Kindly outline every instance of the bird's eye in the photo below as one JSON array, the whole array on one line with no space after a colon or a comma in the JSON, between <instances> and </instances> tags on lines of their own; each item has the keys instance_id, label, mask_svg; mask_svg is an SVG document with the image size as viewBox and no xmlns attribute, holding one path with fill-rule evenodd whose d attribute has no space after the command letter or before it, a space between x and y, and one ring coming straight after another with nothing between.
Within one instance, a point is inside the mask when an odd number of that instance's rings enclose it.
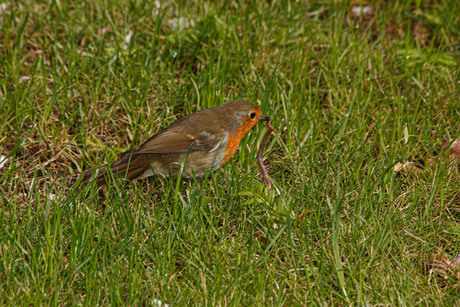
<instances>
[{"instance_id":1,"label":"bird's eye","mask_svg":"<svg viewBox=\"0 0 460 307\"><path fill-rule=\"evenodd\" d=\"M250 118L253 119L254 119L256 115L257 114L253 112L250 114Z\"/></svg>"}]
</instances>

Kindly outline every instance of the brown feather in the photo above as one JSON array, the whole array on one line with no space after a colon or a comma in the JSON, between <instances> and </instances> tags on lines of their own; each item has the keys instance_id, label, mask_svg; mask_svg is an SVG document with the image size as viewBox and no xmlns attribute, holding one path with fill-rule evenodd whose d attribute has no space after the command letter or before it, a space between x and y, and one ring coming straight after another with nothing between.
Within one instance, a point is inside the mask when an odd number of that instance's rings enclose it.
<instances>
[{"instance_id":1,"label":"brown feather","mask_svg":"<svg viewBox=\"0 0 460 307\"><path fill-rule=\"evenodd\" d=\"M173 153L181 153L208 150L215 147L220 143L221 139L211 133L206 131L202 132L195 136L190 135L186 135L172 131L168 131L148 140L133 152L139 154Z\"/></svg>"}]
</instances>

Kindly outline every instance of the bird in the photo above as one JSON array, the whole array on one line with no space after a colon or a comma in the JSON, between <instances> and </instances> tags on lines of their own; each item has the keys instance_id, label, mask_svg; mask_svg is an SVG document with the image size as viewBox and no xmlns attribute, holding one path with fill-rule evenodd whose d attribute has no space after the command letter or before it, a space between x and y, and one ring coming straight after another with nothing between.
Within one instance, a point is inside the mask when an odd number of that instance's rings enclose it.
<instances>
[{"instance_id":1,"label":"bird","mask_svg":"<svg viewBox=\"0 0 460 307\"><path fill-rule=\"evenodd\" d=\"M120 154L120 159L109 166L104 166L87 171L84 175L82 182L85 184L95 180L98 186L105 186L108 175L108 167L116 177L136 180L147 178L156 174L177 177L182 167L181 178L189 179L194 177L199 181L207 173L217 170L229 161L237 150L241 140L259 121L271 121L270 117L264 115L260 109L251 103L243 100L237 100L189 114L177 120L148 139L137 148Z\"/></svg>"}]
</instances>

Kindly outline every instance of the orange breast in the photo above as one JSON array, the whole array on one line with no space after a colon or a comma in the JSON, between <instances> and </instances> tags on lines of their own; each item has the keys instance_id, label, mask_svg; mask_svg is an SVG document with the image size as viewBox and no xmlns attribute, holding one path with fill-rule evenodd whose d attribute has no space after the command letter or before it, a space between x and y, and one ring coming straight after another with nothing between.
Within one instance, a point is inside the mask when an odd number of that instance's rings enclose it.
<instances>
[{"instance_id":1,"label":"orange breast","mask_svg":"<svg viewBox=\"0 0 460 307\"><path fill-rule=\"evenodd\" d=\"M225 164L235 153L238 148L239 145L242 138L248 133L251 128L255 125L256 121L251 120L247 120L247 121L238 127L234 136L231 132L228 135L228 140L224 157L221 163L221 166Z\"/></svg>"},{"instance_id":2,"label":"orange breast","mask_svg":"<svg viewBox=\"0 0 460 307\"><path fill-rule=\"evenodd\" d=\"M233 134L229 133L228 136L229 137L225 151L225 154L223 159L221 163L221 167L223 165L233 156L237 149L239 145L240 141L240 139L236 138Z\"/></svg>"}]
</instances>

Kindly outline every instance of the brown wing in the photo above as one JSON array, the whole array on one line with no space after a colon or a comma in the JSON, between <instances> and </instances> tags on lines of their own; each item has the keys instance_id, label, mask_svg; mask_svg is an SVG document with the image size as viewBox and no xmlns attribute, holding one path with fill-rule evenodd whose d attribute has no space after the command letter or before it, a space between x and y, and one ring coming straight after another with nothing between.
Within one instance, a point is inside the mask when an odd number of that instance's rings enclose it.
<instances>
[{"instance_id":1,"label":"brown wing","mask_svg":"<svg viewBox=\"0 0 460 307\"><path fill-rule=\"evenodd\" d=\"M183 153L188 151L192 152L197 151L209 151L217 148L224 138L218 138L213 134L205 131L195 136L185 134L172 131L164 131L166 132L154 136L145 142L138 148L134 150L133 154L144 154L167 153ZM125 156L128 152L121 155Z\"/></svg>"},{"instance_id":2,"label":"brown wing","mask_svg":"<svg viewBox=\"0 0 460 307\"><path fill-rule=\"evenodd\" d=\"M131 152L129 151L121 154L121 158L113 164L111 166L113 173L123 175L130 179L134 179L141 175L145 170L149 168L148 154L181 153L199 151L212 151L218 148L219 145L225 142L226 138L220 138L208 132L202 132L195 137L175 132L165 131L166 132L154 136L148 140L135 150ZM96 176L98 186L105 184L106 167L105 166L98 169L98 173ZM84 176L84 183L89 182L95 170L89 170Z\"/></svg>"}]
</instances>

